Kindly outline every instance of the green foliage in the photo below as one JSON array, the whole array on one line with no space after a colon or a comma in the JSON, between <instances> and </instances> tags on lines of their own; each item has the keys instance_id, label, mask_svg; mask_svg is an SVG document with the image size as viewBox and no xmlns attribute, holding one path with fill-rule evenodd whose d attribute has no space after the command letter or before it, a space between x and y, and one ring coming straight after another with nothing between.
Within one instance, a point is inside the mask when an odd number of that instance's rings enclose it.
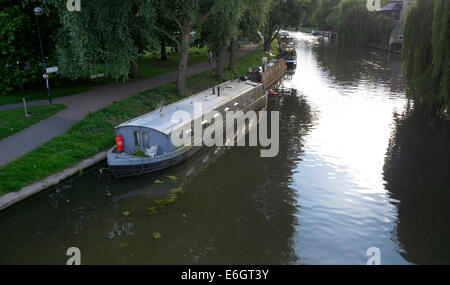
<instances>
[{"instance_id":1,"label":"green foliage","mask_svg":"<svg viewBox=\"0 0 450 285\"><path fill-rule=\"evenodd\" d=\"M135 149L135 151L133 155L137 157L141 157L143 158L148 157L143 151L140 147L141 146L136 146Z\"/></svg>"},{"instance_id":2,"label":"green foliage","mask_svg":"<svg viewBox=\"0 0 450 285\"><path fill-rule=\"evenodd\" d=\"M259 42L260 38L257 32L261 30L265 22L266 16L268 12L270 1L264 0L250 0L243 2L244 7L242 16L239 23L239 37L248 39L250 41L255 42Z\"/></svg>"},{"instance_id":3,"label":"green foliage","mask_svg":"<svg viewBox=\"0 0 450 285\"><path fill-rule=\"evenodd\" d=\"M366 5L366 1L362 0L342 0L340 4L335 9L328 19L331 24L336 28L341 46L342 45L350 45L354 46L363 45L369 42L373 42L381 44L388 44L390 33L396 24L392 18L373 12L368 11Z\"/></svg>"},{"instance_id":4,"label":"green foliage","mask_svg":"<svg viewBox=\"0 0 450 285\"><path fill-rule=\"evenodd\" d=\"M313 14L313 18L312 20L314 24L314 25L319 26L320 29L329 30L333 28L336 28L336 26L330 24L329 22L335 22L334 18L336 18L336 13L332 13L337 9L335 9L340 2L342 0L319 0L318 5L316 9ZM330 19L334 20L330 21L329 20L329 18L332 14L334 15L330 18Z\"/></svg>"},{"instance_id":5,"label":"green foliage","mask_svg":"<svg viewBox=\"0 0 450 285\"><path fill-rule=\"evenodd\" d=\"M449 22L450 6L448 1L432 0L419 0L416 6L413 6L408 16L405 28L403 47L403 56L404 68L409 89L408 95L412 98L425 109L432 113L439 113L449 106L449 56L448 52L449 48Z\"/></svg>"},{"instance_id":6,"label":"green foliage","mask_svg":"<svg viewBox=\"0 0 450 285\"><path fill-rule=\"evenodd\" d=\"M433 68L433 81L438 82L439 86L437 87L440 97L441 102L448 107L450 104L450 1L444 0L438 0L435 6L434 17L432 29L432 48L433 58L432 62Z\"/></svg>"},{"instance_id":7,"label":"green foliage","mask_svg":"<svg viewBox=\"0 0 450 285\"><path fill-rule=\"evenodd\" d=\"M30 62L31 69L26 71L22 71L22 75L24 84L42 82L41 75L43 72L41 54L39 43L35 18L33 11L34 7L40 5L43 9L44 15L39 18L42 39L45 53L49 64L53 64L53 51L55 31L57 30L58 22L54 20L55 15L55 11L41 0L32 2L27 0L23 1L9 0L0 0L0 97L7 94L18 88L19 84L18 71L16 66L7 68L6 64L14 64L18 61L21 62Z\"/></svg>"},{"instance_id":8,"label":"green foliage","mask_svg":"<svg viewBox=\"0 0 450 285\"><path fill-rule=\"evenodd\" d=\"M264 44L264 48L266 51L270 48L271 44L278 34L281 28L286 27L296 27L300 25L301 21L301 13L302 5L305 0L271 0L268 8L268 12L265 18L265 25L263 26Z\"/></svg>"},{"instance_id":9,"label":"green foliage","mask_svg":"<svg viewBox=\"0 0 450 285\"><path fill-rule=\"evenodd\" d=\"M29 117L25 117L23 108L4 110L0 111L0 140L22 130L57 113L65 108L65 106L60 104L52 104L54 105L36 106L28 107L28 111Z\"/></svg>"},{"instance_id":10,"label":"green foliage","mask_svg":"<svg viewBox=\"0 0 450 285\"><path fill-rule=\"evenodd\" d=\"M224 45L230 42L231 38L235 37L238 33L239 22L244 10L244 2L240 0L218 0L216 3L216 8L214 13L199 27L199 31L202 35L210 44L216 52L214 53L218 54L218 50Z\"/></svg>"},{"instance_id":11,"label":"green foliage","mask_svg":"<svg viewBox=\"0 0 450 285\"><path fill-rule=\"evenodd\" d=\"M131 69L136 62L138 54L149 46L155 44L153 32L155 14L152 0L139 1L135 0L108 0L84 1L80 12L67 12L65 1L49 0L57 7L62 25L56 46L56 54L62 75L69 78L74 79L85 77L95 73L99 64L104 65L106 76L116 80L127 80Z\"/></svg>"}]
</instances>

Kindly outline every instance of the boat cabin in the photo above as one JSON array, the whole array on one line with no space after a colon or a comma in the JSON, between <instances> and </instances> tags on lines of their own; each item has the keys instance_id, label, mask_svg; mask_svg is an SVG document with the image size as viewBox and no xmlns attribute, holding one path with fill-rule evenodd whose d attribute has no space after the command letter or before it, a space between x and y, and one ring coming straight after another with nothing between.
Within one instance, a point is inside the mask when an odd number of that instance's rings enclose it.
<instances>
[{"instance_id":1,"label":"boat cabin","mask_svg":"<svg viewBox=\"0 0 450 285\"><path fill-rule=\"evenodd\" d=\"M235 111L243 109L253 101L259 98L263 95L263 86L259 83L248 81L243 81L236 80L225 82L219 85L166 106L137 118L128 121L114 128L116 136L121 135L123 142L123 153L114 148L113 153L125 155L136 156L143 155L147 157L155 157L172 152L177 149L172 143L171 135L174 131L182 138L185 132L193 137L193 122L198 119L202 120L203 116L209 112L218 111L225 118L225 111ZM214 122L202 121L202 127L205 128Z\"/></svg>"}]
</instances>

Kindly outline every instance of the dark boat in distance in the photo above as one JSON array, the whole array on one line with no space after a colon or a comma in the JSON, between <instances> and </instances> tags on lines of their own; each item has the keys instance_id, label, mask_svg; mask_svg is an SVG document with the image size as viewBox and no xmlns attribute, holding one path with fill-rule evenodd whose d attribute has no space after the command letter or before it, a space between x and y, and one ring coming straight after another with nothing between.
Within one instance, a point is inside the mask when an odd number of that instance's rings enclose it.
<instances>
[{"instance_id":1,"label":"dark boat in distance","mask_svg":"<svg viewBox=\"0 0 450 285\"><path fill-rule=\"evenodd\" d=\"M293 38L288 35L290 34L286 32L282 32L279 37L278 40L279 49L279 53L277 57L279 59L284 59L285 62L288 70L295 70L297 65L297 57L296 50Z\"/></svg>"}]
</instances>

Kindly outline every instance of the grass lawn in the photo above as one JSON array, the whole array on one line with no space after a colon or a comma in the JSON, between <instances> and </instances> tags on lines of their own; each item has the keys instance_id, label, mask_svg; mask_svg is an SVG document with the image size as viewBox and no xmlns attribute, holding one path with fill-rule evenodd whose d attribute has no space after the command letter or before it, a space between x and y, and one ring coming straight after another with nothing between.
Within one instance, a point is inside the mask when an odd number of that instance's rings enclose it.
<instances>
[{"instance_id":1,"label":"grass lawn","mask_svg":"<svg viewBox=\"0 0 450 285\"><path fill-rule=\"evenodd\" d=\"M144 114L156 108L159 101L163 98L168 105L186 96L177 92L175 83L164 85L132 96L91 113L71 127L68 131L61 135L55 137L46 143L4 166L0 167L0 194L16 191L23 187L73 165L100 152L108 149L114 145L114 136L113 127L120 123ZM220 83L215 76L214 69L189 77L186 82L187 95L201 91ZM235 70L237 75L245 75L248 71L248 67L260 64L262 56L267 56L260 47L255 51L250 53L236 61ZM225 76L230 79L234 78L234 74L225 71ZM273 47L276 54L276 44L274 40Z\"/></svg>"},{"instance_id":2,"label":"grass lawn","mask_svg":"<svg viewBox=\"0 0 450 285\"><path fill-rule=\"evenodd\" d=\"M166 73L177 69L179 54L169 55L166 61L161 61L158 55L149 54L138 58L138 68L141 77L150 77ZM108 83L104 80L96 81L90 81L89 79L85 79L77 83L73 83L69 81L63 83L59 86L55 86L55 81L59 79L50 79L50 84L51 94L53 98L76 94L93 89L96 85ZM30 101L44 99L48 99L47 90L44 83L42 86L38 86L24 87L25 100ZM207 47L200 48L192 47L190 49L189 64L194 64L206 61ZM4 96L0 96L0 105L16 103L22 102L22 98L19 90L17 90L8 95ZM98 70L98 73L103 73L101 65Z\"/></svg>"},{"instance_id":3,"label":"grass lawn","mask_svg":"<svg viewBox=\"0 0 450 285\"><path fill-rule=\"evenodd\" d=\"M69 82L65 83L58 87L52 86L52 80L49 81L51 93L52 98L53 98L71 95L87 91L92 89L96 85L92 82L74 83ZM48 97L46 88L45 84L41 86L24 87L24 94L27 101L31 101L43 99L47 99ZM22 102L21 94L19 90L5 96L0 96L0 105L18 103Z\"/></svg>"},{"instance_id":4,"label":"grass lawn","mask_svg":"<svg viewBox=\"0 0 450 285\"><path fill-rule=\"evenodd\" d=\"M32 125L53 115L66 108L66 106L59 104L54 104L52 105L36 106L28 107L27 109L30 116L25 118L24 113L24 109L20 108L0 111L0 140L22 130Z\"/></svg>"},{"instance_id":5,"label":"grass lawn","mask_svg":"<svg viewBox=\"0 0 450 285\"><path fill-rule=\"evenodd\" d=\"M159 54L154 55L149 53L148 55L142 56L138 58L138 64L139 72L142 77L149 77L169 72L177 69L179 54L170 55L168 54L166 62L159 59ZM206 47L201 48L191 47L190 52L188 64L190 65L206 61L207 59L206 53L208 48Z\"/></svg>"}]
</instances>

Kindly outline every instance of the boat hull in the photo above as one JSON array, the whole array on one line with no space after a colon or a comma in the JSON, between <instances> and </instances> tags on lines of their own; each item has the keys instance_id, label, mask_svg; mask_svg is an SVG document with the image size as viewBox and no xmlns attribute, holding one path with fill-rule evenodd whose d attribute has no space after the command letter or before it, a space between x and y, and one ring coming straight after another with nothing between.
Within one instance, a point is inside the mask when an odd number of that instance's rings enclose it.
<instances>
[{"instance_id":1,"label":"boat hull","mask_svg":"<svg viewBox=\"0 0 450 285\"><path fill-rule=\"evenodd\" d=\"M138 176L143 174L157 171L174 166L183 162L191 157L204 148L205 147L189 147L188 149L178 154L166 159L155 160L143 158L141 160L133 158L134 159L116 159L114 154L115 148L111 149L108 154L108 162L111 173L116 177Z\"/></svg>"}]
</instances>

